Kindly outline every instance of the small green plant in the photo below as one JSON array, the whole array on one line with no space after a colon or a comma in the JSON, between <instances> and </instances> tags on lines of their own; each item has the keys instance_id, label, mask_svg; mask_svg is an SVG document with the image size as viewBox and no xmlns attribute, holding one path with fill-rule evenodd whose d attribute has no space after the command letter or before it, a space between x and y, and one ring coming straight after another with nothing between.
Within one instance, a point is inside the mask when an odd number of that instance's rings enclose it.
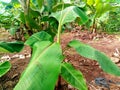
<instances>
[{"instance_id":1,"label":"small green plant","mask_svg":"<svg viewBox=\"0 0 120 90\"><path fill-rule=\"evenodd\" d=\"M90 17L88 22L86 24L87 27L92 29L90 30L93 32L95 32L98 27L99 22L99 18L100 18L105 14L113 10L115 10L115 9L120 7L119 2L120 4L120 1L116 0L82 0L86 3L85 7L87 10L86 11L88 16ZM104 17L106 18L109 16ZM119 5L116 5L117 4Z\"/></svg>"},{"instance_id":2,"label":"small green plant","mask_svg":"<svg viewBox=\"0 0 120 90\"><path fill-rule=\"evenodd\" d=\"M21 45L29 45L32 49L32 56L29 64L25 71L23 72L19 81L15 87L14 90L54 90L59 77L61 77L70 84L74 87L79 90L88 90L86 83L83 76L81 72L77 70L69 63L64 61L65 58L63 53L64 53L61 47L60 39L63 25L67 23L67 24L73 21L77 21L77 23L81 25L82 24L86 23L88 20L88 18L84 12L79 7L74 5L64 8L64 3L63 5L63 9L55 12L52 12L48 17L53 19L57 21L58 23L58 27L56 35L58 40L54 41L54 36L53 36L45 31L41 31L34 34L23 44ZM117 76L120 76L120 69L104 54L88 45L85 44L77 40L73 40L69 42L67 46L70 48L74 48L81 56L94 60L98 61L98 62L103 70L108 73L113 74ZM9 48L4 47L4 48L9 49ZM9 46L12 47L14 46Z\"/></svg>"}]
</instances>

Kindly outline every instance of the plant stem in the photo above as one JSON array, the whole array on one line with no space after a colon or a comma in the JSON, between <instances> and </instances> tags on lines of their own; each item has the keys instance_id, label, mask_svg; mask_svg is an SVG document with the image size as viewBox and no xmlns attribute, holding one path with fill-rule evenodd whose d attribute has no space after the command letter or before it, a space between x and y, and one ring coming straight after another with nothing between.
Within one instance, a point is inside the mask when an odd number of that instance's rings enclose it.
<instances>
[{"instance_id":1,"label":"plant stem","mask_svg":"<svg viewBox=\"0 0 120 90\"><path fill-rule=\"evenodd\" d=\"M60 38L62 27L62 18L63 20L62 15L62 11L61 12L60 19L58 29L57 39L57 43L60 43ZM64 9L64 3L62 6L62 10Z\"/></svg>"},{"instance_id":2,"label":"plant stem","mask_svg":"<svg viewBox=\"0 0 120 90\"><path fill-rule=\"evenodd\" d=\"M60 43L60 41L61 29L62 26L63 25L59 24L58 29L57 39L57 43Z\"/></svg>"}]
</instances>

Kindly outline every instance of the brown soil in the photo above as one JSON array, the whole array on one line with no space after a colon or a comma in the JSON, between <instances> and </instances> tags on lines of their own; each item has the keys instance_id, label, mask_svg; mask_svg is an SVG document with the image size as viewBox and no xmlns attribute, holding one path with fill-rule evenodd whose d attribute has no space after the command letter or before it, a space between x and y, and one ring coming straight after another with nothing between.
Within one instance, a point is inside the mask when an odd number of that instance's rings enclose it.
<instances>
[{"instance_id":1,"label":"brown soil","mask_svg":"<svg viewBox=\"0 0 120 90\"><path fill-rule=\"evenodd\" d=\"M97 62L96 62L92 60L87 59L83 57L82 57L75 52L75 50L71 49L67 50L66 49L64 53L66 57L65 61L68 62L72 63L74 67L81 71L83 74L86 80L89 90L120 90L120 84L116 83L118 82L120 82L120 77L117 77L106 73L102 71L100 67ZM119 60L120 56L119 57L120 44L120 40L119 35L115 35L99 34L92 34L87 31L79 31L73 30L75 31L65 33L63 34L61 39L62 47L64 50L68 42L74 39L80 40L81 41L92 46L97 49L107 54L113 61L114 62L119 66L120 66ZM0 90L13 90L14 86L15 86L19 79L21 74L28 64L30 58L28 58L26 57L25 59L21 59L17 58L11 60L12 66L12 67L8 73L1 78L0 79ZM104 78L107 80L109 80L115 82L115 83L109 83L109 88L108 88L103 85L100 86L95 83L95 79L100 77ZM77 90L75 89L69 85L66 84L66 82L63 82L62 85L63 86L61 90ZM27 53L31 51L29 47L25 47L23 51L18 54L23 54ZM10 54L10 56L14 55L15 54ZM66 86L67 88L63 87Z\"/></svg>"}]
</instances>

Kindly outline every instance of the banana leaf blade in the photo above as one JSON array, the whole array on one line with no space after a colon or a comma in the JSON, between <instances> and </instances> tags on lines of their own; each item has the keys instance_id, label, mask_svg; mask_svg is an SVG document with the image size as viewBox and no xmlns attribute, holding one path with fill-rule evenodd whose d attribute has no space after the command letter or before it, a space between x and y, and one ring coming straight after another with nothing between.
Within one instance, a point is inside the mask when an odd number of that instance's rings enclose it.
<instances>
[{"instance_id":1,"label":"banana leaf blade","mask_svg":"<svg viewBox=\"0 0 120 90\"><path fill-rule=\"evenodd\" d=\"M22 42L0 42L0 52L4 53L8 53L19 52L23 49L24 45L24 43Z\"/></svg>"},{"instance_id":2,"label":"banana leaf blade","mask_svg":"<svg viewBox=\"0 0 120 90\"><path fill-rule=\"evenodd\" d=\"M24 72L21 77L20 80L14 89L15 90L23 90L21 89L26 90L54 90L55 85L57 81L59 73L60 73L60 67L62 66L60 66L63 59L62 52L62 51L59 44L58 43L54 43L52 44L51 42L47 41L41 41L43 42L38 42L33 45L33 50L37 47L36 51L32 57L33 57L32 60L25 71ZM44 47L44 49L38 46L42 44L43 44L47 47Z\"/></svg>"},{"instance_id":3,"label":"banana leaf blade","mask_svg":"<svg viewBox=\"0 0 120 90\"><path fill-rule=\"evenodd\" d=\"M34 43L36 43L38 41L50 41L48 40L52 41L52 39L51 35L50 35L44 31L42 31L37 33L36 33L31 36L25 43L25 44L30 46L33 47Z\"/></svg>"},{"instance_id":4,"label":"banana leaf blade","mask_svg":"<svg viewBox=\"0 0 120 90\"><path fill-rule=\"evenodd\" d=\"M87 87L86 83L81 72L77 70L69 63L62 63L61 72L61 76L68 82L73 86L79 90L88 90Z\"/></svg>"},{"instance_id":5,"label":"banana leaf blade","mask_svg":"<svg viewBox=\"0 0 120 90\"><path fill-rule=\"evenodd\" d=\"M68 44L69 46L74 48L81 56L94 60L98 61L98 62L103 70L108 73L118 76L120 76L120 69L116 64L111 61L109 57L108 57L103 53L95 49L88 45L82 43L82 42L75 40L72 41Z\"/></svg>"},{"instance_id":6,"label":"banana leaf blade","mask_svg":"<svg viewBox=\"0 0 120 90\"><path fill-rule=\"evenodd\" d=\"M86 14L80 9L76 6L70 6L61 11L54 13L52 13L50 17L54 17L56 19L58 19L56 20L60 23L59 24L63 25L70 22L75 21L77 18L77 20L79 24L83 24L87 22L88 20L88 18ZM79 19L78 20L78 18L79 18Z\"/></svg>"},{"instance_id":7,"label":"banana leaf blade","mask_svg":"<svg viewBox=\"0 0 120 90\"><path fill-rule=\"evenodd\" d=\"M11 65L9 61L4 61L6 62L0 62L0 77L1 77L9 71L11 67Z\"/></svg>"}]
</instances>

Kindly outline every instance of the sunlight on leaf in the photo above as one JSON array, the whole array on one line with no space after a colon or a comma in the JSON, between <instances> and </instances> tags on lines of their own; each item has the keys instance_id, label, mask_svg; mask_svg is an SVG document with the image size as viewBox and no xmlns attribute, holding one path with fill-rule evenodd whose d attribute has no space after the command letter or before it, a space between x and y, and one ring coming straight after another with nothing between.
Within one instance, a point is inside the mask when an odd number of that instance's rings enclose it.
<instances>
[{"instance_id":1,"label":"sunlight on leaf","mask_svg":"<svg viewBox=\"0 0 120 90\"><path fill-rule=\"evenodd\" d=\"M79 8L76 6L70 6L61 11L54 13L51 14L51 18L52 17L56 18L59 23L59 24L64 25L62 24L68 23L74 21L78 18L80 18L80 21L77 23L82 24L83 24L87 22L88 18L84 12Z\"/></svg>"}]
</instances>

